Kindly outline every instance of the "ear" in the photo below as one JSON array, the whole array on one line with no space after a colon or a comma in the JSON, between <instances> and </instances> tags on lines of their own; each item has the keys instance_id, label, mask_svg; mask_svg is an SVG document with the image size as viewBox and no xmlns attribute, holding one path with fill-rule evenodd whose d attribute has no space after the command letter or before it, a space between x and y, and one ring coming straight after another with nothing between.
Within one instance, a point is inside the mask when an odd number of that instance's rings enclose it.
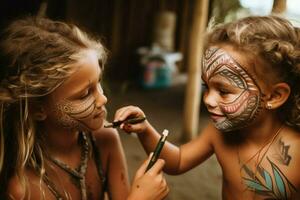
<instances>
[{"instance_id":1,"label":"ear","mask_svg":"<svg viewBox=\"0 0 300 200\"><path fill-rule=\"evenodd\" d=\"M31 112L34 120L39 121L44 121L47 117L47 115L43 106L41 105L36 105L32 104L30 110L31 108Z\"/></svg>"},{"instance_id":2,"label":"ear","mask_svg":"<svg viewBox=\"0 0 300 200\"><path fill-rule=\"evenodd\" d=\"M286 83L283 82L279 83L278 83L273 86L272 87L271 91L270 96L266 102L266 108L270 110L278 108L284 104L287 100L290 94L291 90L290 86Z\"/></svg>"}]
</instances>

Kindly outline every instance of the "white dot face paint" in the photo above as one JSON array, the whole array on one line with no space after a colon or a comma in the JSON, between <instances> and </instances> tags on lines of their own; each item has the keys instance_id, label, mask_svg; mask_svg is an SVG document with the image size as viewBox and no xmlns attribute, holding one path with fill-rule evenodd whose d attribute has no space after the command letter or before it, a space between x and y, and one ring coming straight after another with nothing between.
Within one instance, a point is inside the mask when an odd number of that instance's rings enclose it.
<instances>
[{"instance_id":1,"label":"white dot face paint","mask_svg":"<svg viewBox=\"0 0 300 200\"><path fill-rule=\"evenodd\" d=\"M223 132L227 132L243 128L247 126L255 119L261 108L261 92L259 87L251 77L240 64L235 61L226 51L215 47L210 47L205 53L202 68L202 76L203 80L207 85L208 89L204 94L204 101L214 123L217 129Z\"/></svg>"}]
</instances>

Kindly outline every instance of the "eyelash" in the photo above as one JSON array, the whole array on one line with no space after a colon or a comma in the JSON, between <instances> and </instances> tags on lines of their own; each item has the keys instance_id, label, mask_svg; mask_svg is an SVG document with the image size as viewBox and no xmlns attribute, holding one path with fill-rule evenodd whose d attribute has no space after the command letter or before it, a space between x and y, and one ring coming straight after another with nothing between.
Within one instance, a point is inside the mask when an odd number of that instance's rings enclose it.
<instances>
[{"instance_id":1,"label":"eyelash","mask_svg":"<svg viewBox=\"0 0 300 200\"><path fill-rule=\"evenodd\" d=\"M86 94L85 94L78 99L84 99L88 97L90 93L90 89L89 89Z\"/></svg>"},{"instance_id":2,"label":"eyelash","mask_svg":"<svg viewBox=\"0 0 300 200\"><path fill-rule=\"evenodd\" d=\"M78 98L80 99L84 99L88 97L91 91L91 88L89 88L87 92L87 93L80 97ZM103 92L102 89L100 82L101 84L100 80L97 85L97 90L98 88L98 84L100 87L101 92Z\"/></svg>"},{"instance_id":3,"label":"eyelash","mask_svg":"<svg viewBox=\"0 0 300 200\"><path fill-rule=\"evenodd\" d=\"M220 96L221 95L226 95L230 93L228 90L224 89L219 89Z\"/></svg>"}]
</instances>

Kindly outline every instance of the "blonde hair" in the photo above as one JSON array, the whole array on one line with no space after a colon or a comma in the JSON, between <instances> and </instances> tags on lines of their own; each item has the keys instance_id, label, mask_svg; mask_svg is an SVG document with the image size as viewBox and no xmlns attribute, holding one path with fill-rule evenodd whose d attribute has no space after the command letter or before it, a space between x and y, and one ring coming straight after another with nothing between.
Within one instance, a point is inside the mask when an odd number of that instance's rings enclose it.
<instances>
[{"instance_id":1,"label":"blonde hair","mask_svg":"<svg viewBox=\"0 0 300 200\"><path fill-rule=\"evenodd\" d=\"M0 194L4 195L6 188L7 182L11 176L17 175L25 189L27 184L28 186L24 172L26 167L33 167L42 176L44 172L43 158L44 158L42 131L32 117L29 110L30 104L39 103L46 96L62 84L74 71L72 64L78 61L83 56L82 51L89 49L96 51L102 67L106 60L106 51L100 42L90 37L84 32L74 25L43 18L28 17L28 18L17 20L8 26L3 35L3 39L0 44L1 57L0 70L0 141Z\"/></svg>"},{"instance_id":2,"label":"blonde hair","mask_svg":"<svg viewBox=\"0 0 300 200\"><path fill-rule=\"evenodd\" d=\"M295 128L300 129L300 49L300 30L292 25L288 20L277 16L252 16L243 18L234 22L218 25L208 32L205 47L221 44L228 44L242 51L246 52L250 59L255 59L257 56L263 60L266 65L253 67L271 67L267 69L277 75L278 80L283 81L289 84L291 88L291 93L288 100L279 110L280 115L286 123Z\"/></svg>"}]
</instances>

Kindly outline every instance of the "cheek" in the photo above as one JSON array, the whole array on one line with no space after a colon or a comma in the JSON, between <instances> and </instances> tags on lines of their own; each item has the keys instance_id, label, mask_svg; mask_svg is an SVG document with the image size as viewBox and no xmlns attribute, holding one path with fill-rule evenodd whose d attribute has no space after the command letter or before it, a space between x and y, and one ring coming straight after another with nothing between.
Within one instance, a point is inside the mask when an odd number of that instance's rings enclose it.
<instances>
[{"instance_id":1,"label":"cheek","mask_svg":"<svg viewBox=\"0 0 300 200\"><path fill-rule=\"evenodd\" d=\"M260 95L250 91L245 91L242 95L233 102L229 104L224 104L220 105L221 108L224 114L225 114L230 118L234 118L238 117L239 118L241 117L249 119L253 117L254 115L258 110L260 103Z\"/></svg>"},{"instance_id":2,"label":"cheek","mask_svg":"<svg viewBox=\"0 0 300 200\"><path fill-rule=\"evenodd\" d=\"M87 98L86 100L79 103L70 102L64 101L56 104L55 112L56 122L58 124L66 128L79 128L86 127L85 120L89 121L89 120L94 112L95 108L94 98Z\"/></svg>"},{"instance_id":3,"label":"cheek","mask_svg":"<svg viewBox=\"0 0 300 200\"><path fill-rule=\"evenodd\" d=\"M83 120L88 118L91 117L94 112L96 107L95 104L95 99L92 97L94 96L91 96L89 97L83 101L76 103L66 103L63 108L63 112L64 112L71 117L77 120Z\"/></svg>"},{"instance_id":4,"label":"cheek","mask_svg":"<svg viewBox=\"0 0 300 200\"><path fill-rule=\"evenodd\" d=\"M72 128L77 128L81 127L80 123L76 120L71 117L65 112L66 104L64 103L57 103L55 108L54 109L54 120L55 124L56 124L60 126L65 128L69 128L74 129Z\"/></svg>"},{"instance_id":5,"label":"cheek","mask_svg":"<svg viewBox=\"0 0 300 200\"><path fill-rule=\"evenodd\" d=\"M231 100L227 102L229 103L220 103L220 106L223 112L228 115L234 115L242 112L249 106L247 106L250 95L251 94L247 91L244 91L244 92L238 95L231 98L229 99Z\"/></svg>"}]
</instances>

